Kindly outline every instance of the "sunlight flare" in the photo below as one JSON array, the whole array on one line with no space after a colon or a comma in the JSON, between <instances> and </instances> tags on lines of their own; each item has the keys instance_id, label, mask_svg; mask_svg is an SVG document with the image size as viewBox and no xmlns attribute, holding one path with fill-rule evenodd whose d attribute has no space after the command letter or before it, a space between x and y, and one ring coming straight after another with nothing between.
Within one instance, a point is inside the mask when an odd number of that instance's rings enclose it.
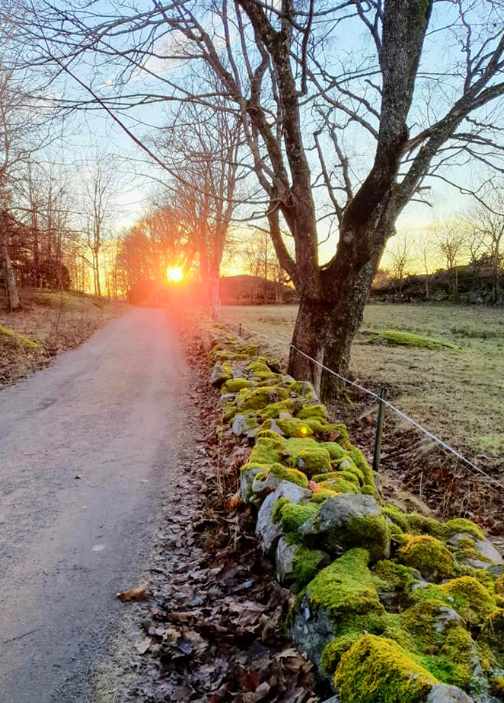
<instances>
[{"instance_id":1,"label":"sunlight flare","mask_svg":"<svg viewBox=\"0 0 504 703\"><path fill-rule=\"evenodd\" d=\"M183 280L183 270L181 267L175 268L169 267L167 270L167 279L169 282L173 282L177 283Z\"/></svg>"}]
</instances>

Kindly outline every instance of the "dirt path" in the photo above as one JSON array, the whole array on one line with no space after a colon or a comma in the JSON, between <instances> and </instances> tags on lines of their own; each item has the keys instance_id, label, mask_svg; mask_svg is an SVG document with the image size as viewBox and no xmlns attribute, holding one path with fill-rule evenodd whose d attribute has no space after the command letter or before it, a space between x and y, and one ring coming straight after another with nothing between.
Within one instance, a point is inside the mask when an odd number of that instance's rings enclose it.
<instances>
[{"instance_id":1,"label":"dirt path","mask_svg":"<svg viewBox=\"0 0 504 703\"><path fill-rule=\"evenodd\" d=\"M115 593L136 583L143 558L148 554L158 503L169 495L176 464L177 440L185 419L181 410L187 370L164 310L137 309L109 324L78 349L60 356L52 366L0 392L0 641L0 700L4 703L90 702L92 675L104 653L108 639L124 605L115 600Z\"/></svg>"}]
</instances>

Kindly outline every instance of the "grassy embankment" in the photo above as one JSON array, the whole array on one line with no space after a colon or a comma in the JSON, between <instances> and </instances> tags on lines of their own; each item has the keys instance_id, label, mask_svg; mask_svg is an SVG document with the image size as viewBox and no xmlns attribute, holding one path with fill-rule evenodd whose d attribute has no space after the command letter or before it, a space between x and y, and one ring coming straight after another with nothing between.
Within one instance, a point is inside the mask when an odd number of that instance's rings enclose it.
<instances>
[{"instance_id":1,"label":"grassy embankment","mask_svg":"<svg viewBox=\"0 0 504 703\"><path fill-rule=\"evenodd\" d=\"M471 308L443 305L407 305L373 304L366 308L362 330L353 347L351 368L354 375L362 384L375 390L381 386L387 386L395 404L446 441L487 465L502 466L504 449L504 310ZM240 307L223 308L223 320L250 327L269 337L289 341L297 310L296 306ZM455 345L460 349L433 349L369 343L370 336L364 332L378 333L386 330L396 330L428 336ZM286 348L273 344L275 351L285 358ZM356 405L360 414L366 413L365 403Z\"/></svg>"},{"instance_id":2,"label":"grassy embankment","mask_svg":"<svg viewBox=\"0 0 504 703\"><path fill-rule=\"evenodd\" d=\"M7 313L5 296L0 291L0 388L47 364L51 357L77 346L85 340L97 329L111 319L121 314L125 308L124 304L73 292L58 292L30 289L21 292L23 309L14 313Z\"/></svg>"}]
</instances>

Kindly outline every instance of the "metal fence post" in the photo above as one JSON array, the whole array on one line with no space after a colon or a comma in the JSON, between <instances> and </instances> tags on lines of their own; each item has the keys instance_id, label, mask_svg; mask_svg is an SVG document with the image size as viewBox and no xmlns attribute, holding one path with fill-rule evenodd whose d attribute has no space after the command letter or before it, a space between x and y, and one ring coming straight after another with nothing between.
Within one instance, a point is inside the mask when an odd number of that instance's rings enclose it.
<instances>
[{"instance_id":1,"label":"metal fence post","mask_svg":"<svg viewBox=\"0 0 504 703\"><path fill-rule=\"evenodd\" d=\"M383 431L384 418L386 406L383 400L386 400L387 394L386 388L382 388L380 391L380 400L379 404L374 451L373 462L373 470L378 473L380 466L381 454L381 450Z\"/></svg>"},{"instance_id":2,"label":"metal fence post","mask_svg":"<svg viewBox=\"0 0 504 703\"><path fill-rule=\"evenodd\" d=\"M240 322L239 327L239 335L241 338L242 334L242 325Z\"/></svg>"}]
</instances>

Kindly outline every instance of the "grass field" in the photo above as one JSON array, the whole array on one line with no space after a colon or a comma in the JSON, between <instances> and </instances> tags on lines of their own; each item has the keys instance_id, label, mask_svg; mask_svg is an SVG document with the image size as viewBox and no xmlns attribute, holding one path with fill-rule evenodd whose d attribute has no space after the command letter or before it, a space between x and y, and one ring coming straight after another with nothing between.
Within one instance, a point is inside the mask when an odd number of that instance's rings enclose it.
<instances>
[{"instance_id":1,"label":"grass field","mask_svg":"<svg viewBox=\"0 0 504 703\"><path fill-rule=\"evenodd\" d=\"M375 390L382 385L387 386L395 404L440 437L472 457L491 465L503 465L504 443L504 311L443 305L408 305L372 304L366 308L362 330L377 332L393 329L437 338L458 345L460 349L429 350L421 348L380 346L357 339L353 345L351 369L358 381ZM270 338L289 341L297 311L296 306L235 306L223 308L223 320L254 329ZM276 353L285 357L287 349L271 341Z\"/></svg>"}]
</instances>

